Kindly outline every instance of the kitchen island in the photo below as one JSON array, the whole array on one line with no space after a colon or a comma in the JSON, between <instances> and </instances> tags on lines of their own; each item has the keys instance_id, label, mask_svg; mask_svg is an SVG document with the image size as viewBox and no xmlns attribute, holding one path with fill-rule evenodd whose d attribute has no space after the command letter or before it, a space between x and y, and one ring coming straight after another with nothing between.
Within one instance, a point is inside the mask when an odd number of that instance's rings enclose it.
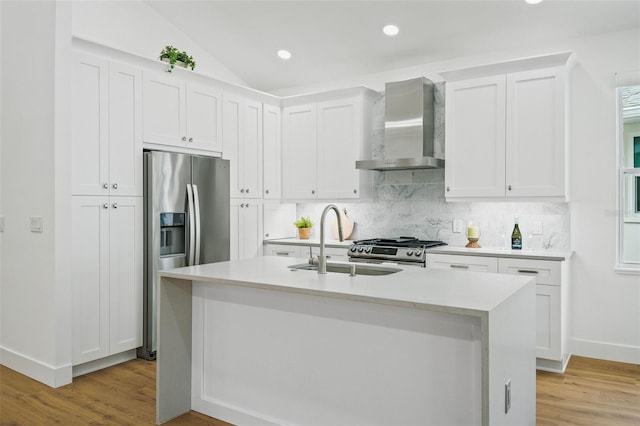
<instances>
[{"instance_id":1,"label":"kitchen island","mask_svg":"<svg viewBox=\"0 0 640 426\"><path fill-rule=\"evenodd\" d=\"M313 271L291 270L287 267L306 260L264 256L251 259L181 268L160 272L158 331L157 422L162 423L192 409L235 424L355 425L424 424L535 424L535 280L528 277L407 267L394 274L378 276L331 273L320 275Z\"/></svg>"}]
</instances>

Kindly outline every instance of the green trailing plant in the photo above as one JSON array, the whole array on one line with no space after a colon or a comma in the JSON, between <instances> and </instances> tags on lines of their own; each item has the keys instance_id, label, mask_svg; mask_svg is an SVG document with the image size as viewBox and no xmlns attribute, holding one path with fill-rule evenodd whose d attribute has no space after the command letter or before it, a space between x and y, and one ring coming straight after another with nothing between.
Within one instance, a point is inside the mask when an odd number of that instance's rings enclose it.
<instances>
[{"instance_id":1,"label":"green trailing plant","mask_svg":"<svg viewBox=\"0 0 640 426\"><path fill-rule=\"evenodd\" d=\"M159 58L161 61L166 59L169 63L170 67L166 72L172 72L177 62L181 62L185 64L185 67L189 67L193 70L196 64L192 57L184 51L180 51L176 48L168 44L161 52Z\"/></svg>"},{"instance_id":2,"label":"green trailing plant","mask_svg":"<svg viewBox=\"0 0 640 426\"><path fill-rule=\"evenodd\" d=\"M313 224L309 217L301 217L300 219L294 222L294 225L298 228L310 228L314 225Z\"/></svg>"}]
</instances>

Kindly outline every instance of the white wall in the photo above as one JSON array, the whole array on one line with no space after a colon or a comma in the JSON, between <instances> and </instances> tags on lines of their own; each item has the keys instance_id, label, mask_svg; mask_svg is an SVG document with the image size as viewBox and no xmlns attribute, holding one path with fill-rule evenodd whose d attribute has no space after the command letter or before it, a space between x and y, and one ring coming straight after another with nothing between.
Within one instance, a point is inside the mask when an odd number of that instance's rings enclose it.
<instances>
[{"instance_id":1,"label":"white wall","mask_svg":"<svg viewBox=\"0 0 640 426\"><path fill-rule=\"evenodd\" d=\"M56 221L56 213L68 214L69 208L63 204L57 206L56 189L69 184L60 181L65 172L56 170L55 158L69 157L68 146L69 115L60 104L65 102L68 79L57 79L57 73L64 71L70 50L70 6L49 1L28 2L2 1L1 52L2 104L1 108L2 156L1 160L2 204L6 220L3 245L12 249L2 252L0 294L0 363L52 386L59 386L71 382L70 319L69 282L63 253L56 253L57 249L66 245L57 243L56 234L62 232L63 237L68 239L64 219L61 224ZM30 233L30 216L41 216L44 223L44 233Z\"/></svg>"},{"instance_id":2,"label":"white wall","mask_svg":"<svg viewBox=\"0 0 640 426\"><path fill-rule=\"evenodd\" d=\"M140 55L144 57L157 59L162 49L167 45L172 45L182 51L187 51L194 59L196 63L195 71L223 81L248 87L248 85L219 61L208 53L193 40L142 1L105 1L73 0L72 5L72 30L74 35L115 48Z\"/></svg>"},{"instance_id":3,"label":"white wall","mask_svg":"<svg viewBox=\"0 0 640 426\"><path fill-rule=\"evenodd\" d=\"M455 58L449 61L428 64L305 87L298 87L277 91L282 96L364 85L377 90L384 90L384 82L416 77L422 75L437 81L441 79L437 72L489 62L570 50L576 52L577 62L571 73L570 122L571 145L570 164L570 221L571 247L575 252L572 261L570 331L573 352L578 355L628 362L640 363L640 276L619 274L614 271L616 260L616 128L615 73L640 68L640 29L583 38L559 41L553 44L500 52L484 57Z\"/></svg>"}]
</instances>

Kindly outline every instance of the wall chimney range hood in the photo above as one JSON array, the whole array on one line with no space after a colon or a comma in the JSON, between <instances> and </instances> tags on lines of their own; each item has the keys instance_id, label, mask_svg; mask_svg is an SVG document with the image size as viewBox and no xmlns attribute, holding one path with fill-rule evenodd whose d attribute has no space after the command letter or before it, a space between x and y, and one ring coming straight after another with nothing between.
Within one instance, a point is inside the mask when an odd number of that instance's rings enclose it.
<instances>
[{"instance_id":1,"label":"wall chimney range hood","mask_svg":"<svg viewBox=\"0 0 640 426\"><path fill-rule=\"evenodd\" d=\"M356 168L366 170L402 170L444 168L444 159L435 157L434 142L434 83L423 77L397 82L390 82L385 84L385 124L384 159L362 160L356 161Z\"/></svg>"}]
</instances>

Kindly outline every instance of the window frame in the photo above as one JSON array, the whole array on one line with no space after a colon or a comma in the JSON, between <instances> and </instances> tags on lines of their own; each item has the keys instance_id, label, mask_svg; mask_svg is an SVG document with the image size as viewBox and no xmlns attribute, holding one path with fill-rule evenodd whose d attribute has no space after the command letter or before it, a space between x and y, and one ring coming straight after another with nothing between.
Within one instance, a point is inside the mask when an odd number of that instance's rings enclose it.
<instances>
[{"instance_id":1,"label":"window frame","mask_svg":"<svg viewBox=\"0 0 640 426\"><path fill-rule=\"evenodd\" d=\"M615 268L616 272L621 273L640 274L640 259L636 262L624 261L624 228L626 223L640 223L640 211L635 210L639 202L637 198L639 191L637 186L640 185L640 167L625 167L624 136L624 122L622 98L623 85L616 88L616 103L617 133L616 137L617 169L618 178L617 181L617 194L616 235L616 264ZM631 184L632 188L625 188L625 181L629 176L633 181ZM635 142L635 138L640 138L640 128L637 133L633 132L630 136ZM633 198L628 201L627 193ZM634 84L630 84L626 86L634 86Z\"/></svg>"}]
</instances>

